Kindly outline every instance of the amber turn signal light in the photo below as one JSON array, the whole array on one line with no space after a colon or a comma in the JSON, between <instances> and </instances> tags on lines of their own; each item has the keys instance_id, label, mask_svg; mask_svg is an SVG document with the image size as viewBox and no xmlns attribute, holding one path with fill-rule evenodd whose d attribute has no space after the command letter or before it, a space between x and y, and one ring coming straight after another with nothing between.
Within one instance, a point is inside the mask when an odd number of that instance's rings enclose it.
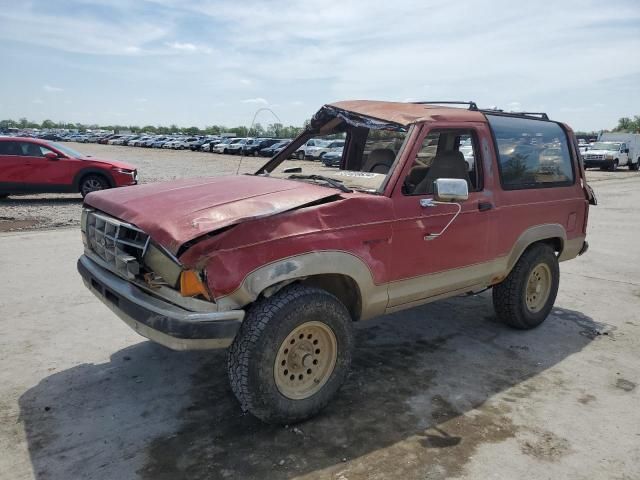
<instances>
[{"instance_id":1,"label":"amber turn signal light","mask_svg":"<svg viewBox=\"0 0 640 480\"><path fill-rule=\"evenodd\" d=\"M211 300L208 292L198 273L192 270L186 270L181 273L180 280L180 292L182 296L193 297L200 295L204 296L207 300Z\"/></svg>"}]
</instances>

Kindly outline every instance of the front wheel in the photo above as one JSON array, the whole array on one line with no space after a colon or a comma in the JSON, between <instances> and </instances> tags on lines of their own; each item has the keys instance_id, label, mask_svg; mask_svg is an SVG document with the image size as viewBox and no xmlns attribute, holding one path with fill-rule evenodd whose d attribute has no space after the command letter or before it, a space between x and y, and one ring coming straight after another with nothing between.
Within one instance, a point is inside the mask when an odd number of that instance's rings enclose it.
<instances>
[{"instance_id":1,"label":"front wheel","mask_svg":"<svg viewBox=\"0 0 640 480\"><path fill-rule=\"evenodd\" d=\"M619 163L618 159L614 160L609 169L611 171L616 171L618 167Z\"/></svg>"},{"instance_id":2,"label":"front wheel","mask_svg":"<svg viewBox=\"0 0 640 480\"><path fill-rule=\"evenodd\" d=\"M510 326L520 329L530 329L538 326L546 319L553 307L559 286L559 269L557 256L552 248L545 244L537 244L525 251L505 280L493 288L493 303L498 319Z\"/></svg>"},{"instance_id":3,"label":"front wheel","mask_svg":"<svg viewBox=\"0 0 640 480\"><path fill-rule=\"evenodd\" d=\"M97 191L109 188L109 183L103 176L99 175L92 174L86 176L81 180L80 185L80 192L83 198L90 193L94 191Z\"/></svg>"},{"instance_id":4,"label":"front wheel","mask_svg":"<svg viewBox=\"0 0 640 480\"><path fill-rule=\"evenodd\" d=\"M328 404L335 395L345 380L350 367L353 344L352 320L345 306L335 297L324 290L294 284L271 297L258 300L251 308L230 348L228 356L228 372L232 390L243 408L267 423L294 423L312 417Z\"/></svg>"}]
</instances>

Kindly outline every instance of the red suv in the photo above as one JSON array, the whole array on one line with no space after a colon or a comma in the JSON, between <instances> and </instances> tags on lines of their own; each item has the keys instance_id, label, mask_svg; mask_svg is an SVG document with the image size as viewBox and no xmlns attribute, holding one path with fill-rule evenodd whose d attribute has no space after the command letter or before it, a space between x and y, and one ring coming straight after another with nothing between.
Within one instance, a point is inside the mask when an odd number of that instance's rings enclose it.
<instances>
[{"instance_id":1,"label":"red suv","mask_svg":"<svg viewBox=\"0 0 640 480\"><path fill-rule=\"evenodd\" d=\"M96 159L77 152L66 146L51 142L32 138L8 137L0 137L0 197L5 197L10 194L25 193L66 193L79 192L84 196L93 191L137 184L137 171L135 166L122 162Z\"/></svg>"},{"instance_id":2,"label":"red suv","mask_svg":"<svg viewBox=\"0 0 640 480\"><path fill-rule=\"evenodd\" d=\"M137 333L175 350L230 347L227 366L232 389L244 409L269 422L293 423L315 414L330 400L347 377L354 343L353 323L445 298L492 288L496 317L511 327L528 330L541 324L552 310L559 284L559 263L585 253L588 210L595 200L585 178L575 137L568 125L549 120L546 115L482 110L472 103L463 109L436 105L365 101L326 104L312 119L305 131L252 175L190 179L88 195L81 223L86 251L77 264L87 286ZM345 138L339 170L289 157L310 139Z\"/></svg>"}]
</instances>

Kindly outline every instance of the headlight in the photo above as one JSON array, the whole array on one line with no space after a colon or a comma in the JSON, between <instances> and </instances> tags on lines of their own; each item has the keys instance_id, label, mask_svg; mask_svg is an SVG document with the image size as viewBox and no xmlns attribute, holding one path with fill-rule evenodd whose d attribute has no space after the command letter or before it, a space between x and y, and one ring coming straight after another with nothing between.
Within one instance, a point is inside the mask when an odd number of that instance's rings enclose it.
<instances>
[{"instance_id":1,"label":"headlight","mask_svg":"<svg viewBox=\"0 0 640 480\"><path fill-rule=\"evenodd\" d=\"M133 175L134 171L129 169L125 169L116 167L112 167L112 170L123 174Z\"/></svg>"},{"instance_id":2,"label":"headlight","mask_svg":"<svg viewBox=\"0 0 640 480\"><path fill-rule=\"evenodd\" d=\"M143 260L144 265L156 274L160 276L166 283L174 288L178 287L179 282L182 269L179 263L158 247L152 243L150 243L145 253Z\"/></svg>"}]
</instances>

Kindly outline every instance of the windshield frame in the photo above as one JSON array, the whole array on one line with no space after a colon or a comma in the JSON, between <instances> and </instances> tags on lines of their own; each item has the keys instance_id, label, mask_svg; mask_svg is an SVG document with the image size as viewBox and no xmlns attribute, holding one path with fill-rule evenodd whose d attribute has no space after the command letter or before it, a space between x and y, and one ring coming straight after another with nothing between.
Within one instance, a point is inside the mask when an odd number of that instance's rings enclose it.
<instances>
[{"instance_id":1,"label":"windshield frame","mask_svg":"<svg viewBox=\"0 0 640 480\"><path fill-rule=\"evenodd\" d=\"M279 152L271 158L251 175L262 176L268 176L283 163L296 151L310 139L336 133L337 128L343 126L346 134L342 148L344 153L349 154L351 133L349 129L363 126L362 121L371 120L378 123L373 126L365 126L371 130L380 130L397 129L404 133L404 140L396 155L394 162L385 177L377 188L369 190L352 185L344 185L356 192L369 194L390 196L396 182L397 171L402 169L403 159L406 154L407 146L410 146L415 133L420 130L419 125L415 124L403 125L393 122L386 122L382 123L377 119L359 116L350 121L348 111L341 111L341 115L337 116L323 117L318 119L324 111L324 107L314 117L310 125ZM327 145L336 140L328 139ZM339 170L349 172L358 172L353 170Z\"/></svg>"}]
</instances>

